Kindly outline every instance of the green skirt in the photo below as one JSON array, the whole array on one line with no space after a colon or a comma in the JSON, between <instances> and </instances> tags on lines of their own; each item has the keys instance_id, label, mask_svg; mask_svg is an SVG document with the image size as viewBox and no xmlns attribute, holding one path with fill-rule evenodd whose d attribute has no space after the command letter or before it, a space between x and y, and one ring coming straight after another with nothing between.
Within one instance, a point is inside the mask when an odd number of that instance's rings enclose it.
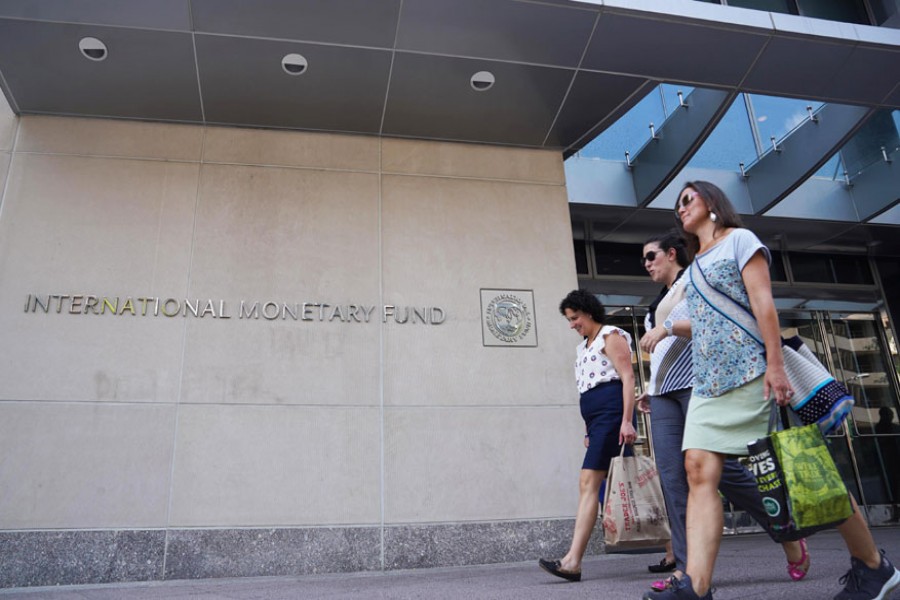
<instances>
[{"instance_id":1,"label":"green skirt","mask_svg":"<svg viewBox=\"0 0 900 600\"><path fill-rule=\"evenodd\" d=\"M704 397L692 394L686 418L683 439L682 450L701 449L726 455L742 456L748 454L747 444L767 435L772 400L765 400L763 396L764 374L738 388L717 397Z\"/></svg>"}]
</instances>

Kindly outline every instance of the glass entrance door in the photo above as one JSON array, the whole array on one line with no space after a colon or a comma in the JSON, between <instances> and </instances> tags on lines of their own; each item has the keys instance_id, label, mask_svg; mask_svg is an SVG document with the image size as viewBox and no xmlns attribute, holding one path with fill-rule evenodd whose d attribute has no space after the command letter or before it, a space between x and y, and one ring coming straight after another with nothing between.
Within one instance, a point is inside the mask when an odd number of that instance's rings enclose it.
<instances>
[{"instance_id":1,"label":"glass entrance door","mask_svg":"<svg viewBox=\"0 0 900 600\"><path fill-rule=\"evenodd\" d=\"M834 358L834 373L849 389L856 401L845 432L845 442L849 449L860 489L859 501L866 509L871 524L897 522L900 515L900 427L898 423L899 399L895 366L897 356L896 345L886 324L877 314L863 313L832 313L821 315L829 343L829 350Z\"/></svg>"}]
</instances>

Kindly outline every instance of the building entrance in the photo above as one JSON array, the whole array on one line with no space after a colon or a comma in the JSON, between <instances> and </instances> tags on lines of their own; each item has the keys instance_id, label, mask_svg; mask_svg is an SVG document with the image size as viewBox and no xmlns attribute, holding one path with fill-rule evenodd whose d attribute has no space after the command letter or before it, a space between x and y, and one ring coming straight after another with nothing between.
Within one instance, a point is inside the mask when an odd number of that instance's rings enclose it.
<instances>
[{"instance_id":1,"label":"building entrance","mask_svg":"<svg viewBox=\"0 0 900 600\"><path fill-rule=\"evenodd\" d=\"M897 346L885 313L811 310L782 310L779 314L783 336L799 335L838 380L848 387L856 401L851 416L839 431L829 437L837 465L849 490L853 492L872 526L900 521L900 392L898 385L900 362ZM643 325L646 307L607 306L607 323L625 329L636 341L644 332ZM726 529L731 533L759 530L746 515L732 510L726 506ZM635 347L634 368L638 395L644 389L649 378L649 356ZM645 453L653 453L650 438L650 421L647 415L638 414L639 447Z\"/></svg>"}]
</instances>

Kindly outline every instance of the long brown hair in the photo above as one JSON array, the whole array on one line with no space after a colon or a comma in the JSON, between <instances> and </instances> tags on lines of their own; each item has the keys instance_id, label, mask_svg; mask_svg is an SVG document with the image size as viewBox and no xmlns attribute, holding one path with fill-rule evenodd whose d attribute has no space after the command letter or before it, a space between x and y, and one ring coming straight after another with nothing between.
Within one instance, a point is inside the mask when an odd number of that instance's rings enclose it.
<instances>
[{"instance_id":1,"label":"long brown hair","mask_svg":"<svg viewBox=\"0 0 900 600\"><path fill-rule=\"evenodd\" d=\"M704 201L710 212L716 214L715 227L715 233L727 228L738 227L744 227L743 222L725 193L717 186L709 181L687 181L681 188L676 201L675 214L676 228L685 239L689 257L691 261L701 245L698 236L685 231L677 212L679 201L685 190L689 188L697 192L700 198Z\"/></svg>"}]
</instances>

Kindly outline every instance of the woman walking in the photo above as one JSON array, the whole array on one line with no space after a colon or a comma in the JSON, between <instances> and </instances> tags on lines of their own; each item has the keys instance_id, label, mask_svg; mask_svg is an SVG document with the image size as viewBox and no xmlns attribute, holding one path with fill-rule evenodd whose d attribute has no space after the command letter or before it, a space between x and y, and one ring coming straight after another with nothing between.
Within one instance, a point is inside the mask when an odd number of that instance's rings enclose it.
<instances>
[{"instance_id":1,"label":"woman walking","mask_svg":"<svg viewBox=\"0 0 900 600\"><path fill-rule=\"evenodd\" d=\"M570 327L583 338L576 351L575 378L580 395L580 407L586 430L584 441L586 450L579 481L579 499L572 541L568 552L562 558L555 560L539 559L540 567L551 574L569 581L580 581L582 560L598 516L598 495L601 484L606 477L611 458L618 455L622 444L632 444L636 438L634 419L634 376L632 368L631 336L622 329L604 324L605 310L602 304L594 295L582 290L576 290L569 293L560 305L560 311L567 319Z\"/></svg>"}]
</instances>

